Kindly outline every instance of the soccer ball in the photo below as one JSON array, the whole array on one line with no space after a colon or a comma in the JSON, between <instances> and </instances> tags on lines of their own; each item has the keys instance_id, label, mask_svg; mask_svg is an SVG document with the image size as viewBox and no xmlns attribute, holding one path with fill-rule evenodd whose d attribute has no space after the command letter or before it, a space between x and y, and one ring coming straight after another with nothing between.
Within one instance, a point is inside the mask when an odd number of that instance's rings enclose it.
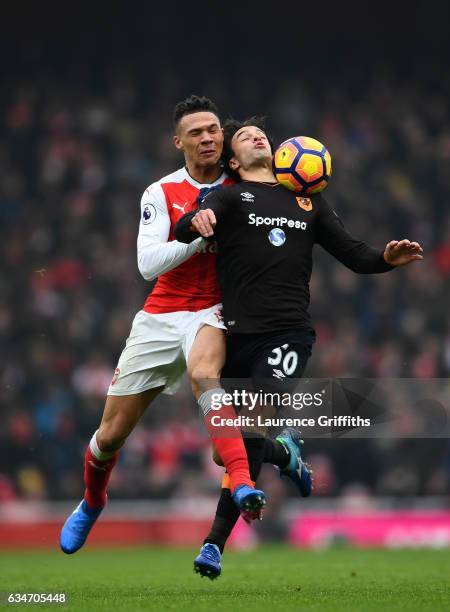
<instances>
[{"instance_id":1,"label":"soccer ball","mask_svg":"<svg viewBox=\"0 0 450 612\"><path fill-rule=\"evenodd\" d=\"M331 156L323 144L313 138L304 136L297 136L284 141L277 149L273 157L273 171L278 182L288 189L300 194L315 194L321 192L327 185L332 173Z\"/></svg>"}]
</instances>

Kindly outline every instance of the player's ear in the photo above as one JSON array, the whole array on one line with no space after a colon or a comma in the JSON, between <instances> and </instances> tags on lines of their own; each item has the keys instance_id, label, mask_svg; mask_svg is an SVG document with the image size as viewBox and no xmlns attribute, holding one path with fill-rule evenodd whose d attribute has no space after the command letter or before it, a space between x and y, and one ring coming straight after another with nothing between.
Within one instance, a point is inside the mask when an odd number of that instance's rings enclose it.
<instances>
[{"instance_id":1,"label":"player's ear","mask_svg":"<svg viewBox=\"0 0 450 612\"><path fill-rule=\"evenodd\" d=\"M173 140L175 147L179 150L184 150L183 144L181 140L178 135L174 135Z\"/></svg>"},{"instance_id":2,"label":"player's ear","mask_svg":"<svg viewBox=\"0 0 450 612\"><path fill-rule=\"evenodd\" d=\"M229 161L229 166L231 170L237 172L237 171L239 167L239 163L235 157L232 157Z\"/></svg>"}]
</instances>

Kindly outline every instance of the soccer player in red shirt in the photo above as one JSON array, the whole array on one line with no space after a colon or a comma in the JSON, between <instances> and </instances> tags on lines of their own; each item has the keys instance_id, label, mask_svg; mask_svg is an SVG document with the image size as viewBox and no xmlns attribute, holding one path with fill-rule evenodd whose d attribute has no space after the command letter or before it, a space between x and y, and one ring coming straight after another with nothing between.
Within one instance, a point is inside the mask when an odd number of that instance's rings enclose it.
<instances>
[{"instance_id":1,"label":"soccer player in red shirt","mask_svg":"<svg viewBox=\"0 0 450 612\"><path fill-rule=\"evenodd\" d=\"M74 553L82 546L107 501L107 485L120 449L150 403L161 393L174 394L187 367L194 393L204 413L206 425L211 434L215 452L221 459L231 479L234 501L241 512L257 512L265 503L264 492L255 489L249 473L247 455L240 431L236 428L216 434L210 425L211 395L220 392L220 373L225 358L224 325L221 314L220 295L216 278L214 246L200 238L188 245L175 241L173 228L179 218L196 207L207 193L231 182L220 163L223 144L223 135L216 106L207 98L192 96L176 105L174 112L175 147L184 153L186 163L184 167L154 183L144 191L141 201L141 217L137 244L138 266L143 277L150 281L158 278L155 287L134 319L130 333L109 387L102 419L88 446L85 457L84 478L86 487L84 497L62 528L60 546L66 554ZM236 416L233 407L223 405L218 414L226 418Z\"/></svg>"}]
</instances>

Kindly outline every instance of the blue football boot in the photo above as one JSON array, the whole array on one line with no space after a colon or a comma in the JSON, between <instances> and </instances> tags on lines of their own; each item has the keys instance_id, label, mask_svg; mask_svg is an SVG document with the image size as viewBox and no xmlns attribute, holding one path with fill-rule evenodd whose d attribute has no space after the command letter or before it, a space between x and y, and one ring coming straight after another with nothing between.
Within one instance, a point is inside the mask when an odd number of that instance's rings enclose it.
<instances>
[{"instance_id":1,"label":"blue football boot","mask_svg":"<svg viewBox=\"0 0 450 612\"><path fill-rule=\"evenodd\" d=\"M65 522L61 531L60 544L61 550L67 554L71 554L76 552L83 546L90 531L103 509L103 507L99 509L93 510L89 508L84 498Z\"/></svg>"},{"instance_id":2,"label":"blue football boot","mask_svg":"<svg viewBox=\"0 0 450 612\"><path fill-rule=\"evenodd\" d=\"M286 428L275 439L289 450L290 458L288 465L284 468L280 470L280 477L287 477L294 483L303 497L307 497L311 495L312 489L312 473L307 464L303 462L301 455L301 447L304 442L300 437L300 432L293 428Z\"/></svg>"},{"instance_id":3,"label":"blue football boot","mask_svg":"<svg viewBox=\"0 0 450 612\"><path fill-rule=\"evenodd\" d=\"M213 580L221 575L221 554L217 544L207 543L201 547L200 552L194 561L194 571L204 577L205 576Z\"/></svg>"},{"instance_id":4,"label":"blue football boot","mask_svg":"<svg viewBox=\"0 0 450 612\"><path fill-rule=\"evenodd\" d=\"M250 520L261 519L263 509L266 504L266 498L265 493L261 490L256 489L244 484L236 488L232 495L233 500L240 511L242 516L247 522L252 522Z\"/></svg>"}]
</instances>

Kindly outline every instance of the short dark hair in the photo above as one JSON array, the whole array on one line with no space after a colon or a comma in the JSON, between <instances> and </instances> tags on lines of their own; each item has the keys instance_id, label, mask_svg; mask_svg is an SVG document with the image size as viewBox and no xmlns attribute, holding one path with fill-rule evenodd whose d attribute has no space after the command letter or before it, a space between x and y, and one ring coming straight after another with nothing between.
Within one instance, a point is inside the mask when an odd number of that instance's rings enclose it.
<instances>
[{"instance_id":1,"label":"short dark hair","mask_svg":"<svg viewBox=\"0 0 450 612\"><path fill-rule=\"evenodd\" d=\"M232 118L227 119L223 125L224 137L224 144L223 148L222 159L228 174L237 180L240 180L238 173L233 171L229 166L229 161L234 155L231 144L232 139L237 131L244 127L253 126L257 127L266 134L272 151L274 151L274 144L272 138L267 134L266 127L266 116L253 116L241 122Z\"/></svg>"},{"instance_id":2,"label":"short dark hair","mask_svg":"<svg viewBox=\"0 0 450 612\"><path fill-rule=\"evenodd\" d=\"M192 95L182 101L178 102L174 108L173 115L173 121L175 129L183 116L199 112L210 112L214 114L219 118L219 114L217 106L208 98L203 96Z\"/></svg>"}]
</instances>

